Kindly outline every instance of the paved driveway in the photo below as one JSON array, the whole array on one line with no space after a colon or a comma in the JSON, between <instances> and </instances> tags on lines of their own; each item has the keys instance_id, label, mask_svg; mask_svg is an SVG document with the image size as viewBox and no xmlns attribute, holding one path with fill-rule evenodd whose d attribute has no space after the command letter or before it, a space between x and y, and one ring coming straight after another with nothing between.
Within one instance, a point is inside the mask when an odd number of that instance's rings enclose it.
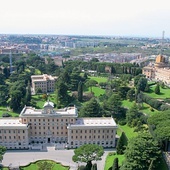
<instances>
[{"instance_id":1,"label":"paved driveway","mask_svg":"<svg viewBox=\"0 0 170 170\"><path fill-rule=\"evenodd\" d=\"M26 165L30 163L30 162L34 162L37 160L47 159L54 160L54 161L62 163L63 165L70 166L71 168L71 170L77 170L77 166L79 166L74 162L72 161L72 157L74 153L74 150L49 150L47 151L7 151L4 156L2 163L4 166L8 166L17 167L22 165ZM105 152L103 156L101 161L97 161L98 170L104 170L105 159L108 153L109 152L114 150L105 150Z\"/></svg>"}]
</instances>

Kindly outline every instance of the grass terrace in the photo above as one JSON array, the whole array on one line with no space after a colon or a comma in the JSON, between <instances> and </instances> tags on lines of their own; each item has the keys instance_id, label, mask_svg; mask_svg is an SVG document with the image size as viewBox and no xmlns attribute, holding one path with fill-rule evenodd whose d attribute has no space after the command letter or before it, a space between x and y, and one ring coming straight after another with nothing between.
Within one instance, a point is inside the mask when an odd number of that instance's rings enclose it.
<instances>
[{"instance_id":1,"label":"grass terrace","mask_svg":"<svg viewBox=\"0 0 170 170\"><path fill-rule=\"evenodd\" d=\"M144 103L143 102L143 108L139 110L141 111L139 112L145 113L143 114L151 115L156 113L160 111L157 111L159 110L153 109L155 111L151 111L151 108L148 104ZM134 103L134 101L132 102L128 100L123 100L122 103L123 107L127 108L128 109L132 107Z\"/></svg>"},{"instance_id":2,"label":"grass terrace","mask_svg":"<svg viewBox=\"0 0 170 170\"><path fill-rule=\"evenodd\" d=\"M123 156L125 155L118 155L115 153L109 153L106 158L105 166L104 170L109 170L110 167L112 167L114 159L117 158L118 158L119 162L119 166L123 164L122 163L125 157Z\"/></svg>"},{"instance_id":3,"label":"grass terrace","mask_svg":"<svg viewBox=\"0 0 170 170\"><path fill-rule=\"evenodd\" d=\"M156 85L152 85L154 86L150 86L150 92L147 92L146 94L151 97L154 98L161 99L170 98L170 88L164 87L166 88L161 88L160 86L160 94L155 94L154 92Z\"/></svg>"},{"instance_id":4,"label":"grass terrace","mask_svg":"<svg viewBox=\"0 0 170 170\"><path fill-rule=\"evenodd\" d=\"M42 98L43 94L39 94L37 95L33 95L32 98L35 103L36 103L36 107L42 109L44 104L46 101L46 100ZM54 103L56 103L55 96L54 92L53 94L49 94L48 98L49 100L50 101Z\"/></svg>"},{"instance_id":5,"label":"grass terrace","mask_svg":"<svg viewBox=\"0 0 170 170\"><path fill-rule=\"evenodd\" d=\"M10 114L12 117L18 117L20 115L18 113L14 112L13 112L6 107L0 106L0 116L1 118L3 114L6 113Z\"/></svg>"},{"instance_id":6,"label":"grass terrace","mask_svg":"<svg viewBox=\"0 0 170 170\"><path fill-rule=\"evenodd\" d=\"M106 77L97 77L93 76L95 77L91 76L88 76L88 78L92 79L98 82L98 83L103 82L107 82L108 80L108 78Z\"/></svg>"}]
</instances>

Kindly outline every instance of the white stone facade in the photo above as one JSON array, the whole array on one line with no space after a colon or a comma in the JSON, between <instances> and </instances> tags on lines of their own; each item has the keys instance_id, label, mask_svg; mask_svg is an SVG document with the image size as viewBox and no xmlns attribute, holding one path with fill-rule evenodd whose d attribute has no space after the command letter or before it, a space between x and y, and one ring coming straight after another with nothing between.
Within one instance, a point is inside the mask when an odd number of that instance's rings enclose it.
<instances>
[{"instance_id":1,"label":"white stone facade","mask_svg":"<svg viewBox=\"0 0 170 170\"><path fill-rule=\"evenodd\" d=\"M96 144L100 145L104 147L115 147L115 142L117 125L112 117L88 118L78 118L78 112L76 107L74 106L56 110L53 107L53 102L46 102L44 105L44 109L37 109L30 107L25 106L21 112L19 118L11 119L12 118L4 119L5 118L0 119L0 145L4 145L9 149L22 149L29 148L29 145L33 144L56 143L63 143L66 147L71 148L75 148L87 143Z\"/></svg>"}]
</instances>

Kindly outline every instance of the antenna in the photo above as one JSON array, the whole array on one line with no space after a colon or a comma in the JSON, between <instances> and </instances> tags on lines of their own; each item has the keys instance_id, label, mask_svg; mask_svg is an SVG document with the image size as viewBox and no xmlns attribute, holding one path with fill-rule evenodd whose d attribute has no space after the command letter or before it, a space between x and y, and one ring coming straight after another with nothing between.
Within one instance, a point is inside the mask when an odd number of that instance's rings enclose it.
<instances>
[{"instance_id":1,"label":"antenna","mask_svg":"<svg viewBox=\"0 0 170 170\"><path fill-rule=\"evenodd\" d=\"M164 37L165 32L164 30L162 33L161 46L161 56L163 52L163 50Z\"/></svg>"},{"instance_id":2,"label":"antenna","mask_svg":"<svg viewBox=\"0 0 170 170\"><path fill-rule=\"evenodd\" d=\"M12 74L12 54L10 49L9 59L10 57L10 74Z\"/></svg>"}]
</instances>

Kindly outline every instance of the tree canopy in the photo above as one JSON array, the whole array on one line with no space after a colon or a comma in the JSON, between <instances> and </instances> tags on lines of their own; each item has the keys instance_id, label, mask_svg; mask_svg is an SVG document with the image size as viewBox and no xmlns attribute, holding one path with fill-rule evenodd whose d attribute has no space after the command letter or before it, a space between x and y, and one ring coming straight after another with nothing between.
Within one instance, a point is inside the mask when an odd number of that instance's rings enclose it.
<instances>
[{"instance_id":1,"label":"tree canopy","mask_svg":"<svg viewBox=\"0 0 170 170\"><path fill-rule=\"evenodd\" d=\"M83 162L88 163L94 161L101 160L101 158L104 153L103 147L95 144L85 144L74 150L74 154L72 158L73 161L76 162Z\"/></svg>"},{"instance_id":2,"label":"tree canopy","mask_svg":"<svg viewBox=\"0 0 170 170\"><path fill-rule=\"evenodd\" d=\"M128 143L128 145L125 152L125 160L123 164L120 169L121 170L147 170L149 167L152 161L154 161L154 163L155 167L156 167L161 155L161 152L157 141L153 139L153 138L149 133L145 132L146 133L141 133L136 137L132 138Z\"/></svg>"},{"instance_id":3,"label":"tree canopy","mask_svg":"<svg viewBox=\"0 0 170 170\"><path fill-rule=\"evenodd\" d=\"M148 123L151 131L153 135L162 145L164 150L167 150L168 146L168 142L170 141L170 113L169 111L165 111L161 113L157 113L152 116L148 118Z\"/></svg>"},{"instance_id":4,"label":"tree canopy","mask_svg":"<svg viewBox=\"0 0 170 170\"><path fill-rule=\"evenodd\" d=\"M98 102L95 98L91 98L90 101L86 102L84 106L82 107L80 111L80 115L83 117L96 117L101 116L100 108L100 104Z\"/></svg>"},{"instance_id":5,"label":"tree canopy","mask_svg":"<svg viewBox=\"0 0 170 170\"><path fill-rule=\"evenodd\" d=\"M3 159L3 156L6 151L6 148L2 146L0 146L0 163Z\"/></svg>"}]
</instances>

